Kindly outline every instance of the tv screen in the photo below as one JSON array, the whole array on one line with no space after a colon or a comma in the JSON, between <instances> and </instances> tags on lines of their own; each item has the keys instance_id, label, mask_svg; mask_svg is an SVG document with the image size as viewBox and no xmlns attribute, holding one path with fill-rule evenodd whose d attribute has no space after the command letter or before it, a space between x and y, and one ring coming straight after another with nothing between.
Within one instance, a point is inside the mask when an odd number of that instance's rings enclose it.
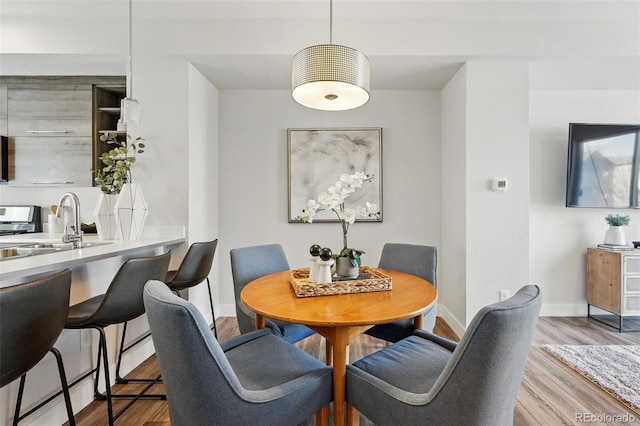
<instances>
[{"instance_id":1,"label":"tv screen","mask_svg":"<svg viewBox=\"0 0 640 426\"><path fill-rule=\"evenodd\" d=\"M566 200L566 207L635 208L639 208L639 200L640 125L569 123L569 137Z\"/></svg>"}]
</instances>

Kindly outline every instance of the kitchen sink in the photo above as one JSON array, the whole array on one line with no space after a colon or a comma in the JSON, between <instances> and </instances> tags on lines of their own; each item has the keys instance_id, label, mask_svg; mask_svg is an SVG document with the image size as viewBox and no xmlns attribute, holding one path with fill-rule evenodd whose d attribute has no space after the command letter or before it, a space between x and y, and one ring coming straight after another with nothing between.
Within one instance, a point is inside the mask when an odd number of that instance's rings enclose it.
<instances>
[{"instance_id":1,"label":"kitchen sink","mask_svg":"<svg viewBox=\"0 0 640 426\"><path fill-rule=\"evenodd\" d=\"M54 253L62 251L74 250L72 243L56 243L42 242L44 243L22 244L16 244L10 247L0 248L0 260L7 260L37 255ZM110 242L83 242L81 248L88 248L111 244Z\"/></svg>"}]
</instances>

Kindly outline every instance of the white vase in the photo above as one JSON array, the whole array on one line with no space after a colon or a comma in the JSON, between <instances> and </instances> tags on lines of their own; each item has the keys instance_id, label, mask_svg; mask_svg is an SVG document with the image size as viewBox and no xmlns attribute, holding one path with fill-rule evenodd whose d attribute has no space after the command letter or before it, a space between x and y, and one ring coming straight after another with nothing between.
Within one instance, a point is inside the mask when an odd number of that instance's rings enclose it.
<instances>
[{"instance_id":1,"label":"white vase","mask_svg":"<svg viewBox=\"0 0 640 426\"><path fill-rule=\"evenodd\" d=\"M109 194L101 193L94 211L96 225L98 236L100 240L115 240L117 236L117 229L115 211L114 212L115 205L118 195L116 194Z\"/></svg>"},{"instance_id":2,"label":"white vase","mask_svg":"<svg viewBox=\"0 0 640 426\"><path fill-rule=\"evenodd\" d=\"M139 184L124 184L114 206L119 237L123 240L137 240L141 237L144 224L148 215L148 206L141 188Z\"/></svg>"},{"instance_id":3,"label":"white vase","mask_svg":"<svg viewBox=\"0 0 640 426\"><path fill-rule=\"evenodd\" d=\"M605 244L616 245L626 245L626 237L622 226L610 226L605 234L604 241Z\"/></svg>"},{"instance_id":4,"label":"white vase","mask_svg":"<svg viewBox=\"0 0 640 426\"><path fill-rule=\"evenodd\" d=\"M342 278L356 278L359 274L359 267L353 265L349 257L336 257L336 275Z\"/></svg>"}]
</instances>

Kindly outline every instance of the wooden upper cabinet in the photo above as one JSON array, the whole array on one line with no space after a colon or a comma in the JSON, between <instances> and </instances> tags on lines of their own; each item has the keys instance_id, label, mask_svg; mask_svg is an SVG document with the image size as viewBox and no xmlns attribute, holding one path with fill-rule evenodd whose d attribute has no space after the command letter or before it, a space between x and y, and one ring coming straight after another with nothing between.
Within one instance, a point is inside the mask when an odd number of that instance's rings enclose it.
<instances>
[{"instance_id":1,"label":"wooden upper cabinet","mask_svg":"<svg viewBox=\"0 0 640 426\"><path fill-rule=\"evenodd\" d=\"M6 84L0 84L0 136L8 136L8 114L7 107L8 89Z\"/></svg>"},{"instance_id":2,"label":"wooden upper cabinet","mask_svg":"<svg viewBox=\"0 0 640 426\"><path fill-rule=\"evenodd\" d=\"M115 127L119 116L119 97L126 92L125 77L65 76L1 76L0 81L0 103L6 106L4 110L0 109L0 132L9 137L9 185L19 186L28 185L57 186L61 185L80 186L93 186L94 174L100 154L105 150L95 142L99 139L98 126ZM108 87L108 93L104 96L95 89L101 85Z\"/></svg>"},{"instance_id":3,"label":"wooden upper cabinet","mask_svg":"<svg viewBox=\"0 0 640 426\"><path fill-rule=\"evenodd\" d=\"M10 85L8 91L8 131L10 136L18 137L29 136L91 136L91 124L92 86L88 84L59 84L20 84Z\"/></svg>"}]
</instances>

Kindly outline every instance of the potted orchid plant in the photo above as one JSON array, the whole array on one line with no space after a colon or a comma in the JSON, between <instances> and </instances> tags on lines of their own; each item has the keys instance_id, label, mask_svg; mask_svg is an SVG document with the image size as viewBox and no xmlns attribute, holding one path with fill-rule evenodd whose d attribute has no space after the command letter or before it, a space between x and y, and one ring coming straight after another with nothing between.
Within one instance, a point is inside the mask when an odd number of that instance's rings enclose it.
<instances>
[{"instance_id":1,"label":"potted orchid plant","mask_svg":"<svg viewBox=\"0 0 640 426\"><path fill-rule=\"evenodd\" d=\"M376 204L368 202L361 206L355 209L349 208L345 206L345 200L358 190L364 183L372 181L374 176L361 172L357 172L351 175L343 174L336 183L329 187L327 192L320 194L317 199L310 199L307 203L307 208L302 210L303 214L298 219L311 224L317 212L327 210L333 211L337 217L341 225L343 238L343 247L339 254L334 257L349 259L350 266L355 269L355 276L361 264L361 256L364 251L350 247L348 243L348 234L349 228L355 221L357 216L364 217L373 217L379 220L380 216L380 212ZM343 276L347 276L338 270L337 274ZM339 268L338 259L335 267Z\"/></svg>"}]
</instances>

